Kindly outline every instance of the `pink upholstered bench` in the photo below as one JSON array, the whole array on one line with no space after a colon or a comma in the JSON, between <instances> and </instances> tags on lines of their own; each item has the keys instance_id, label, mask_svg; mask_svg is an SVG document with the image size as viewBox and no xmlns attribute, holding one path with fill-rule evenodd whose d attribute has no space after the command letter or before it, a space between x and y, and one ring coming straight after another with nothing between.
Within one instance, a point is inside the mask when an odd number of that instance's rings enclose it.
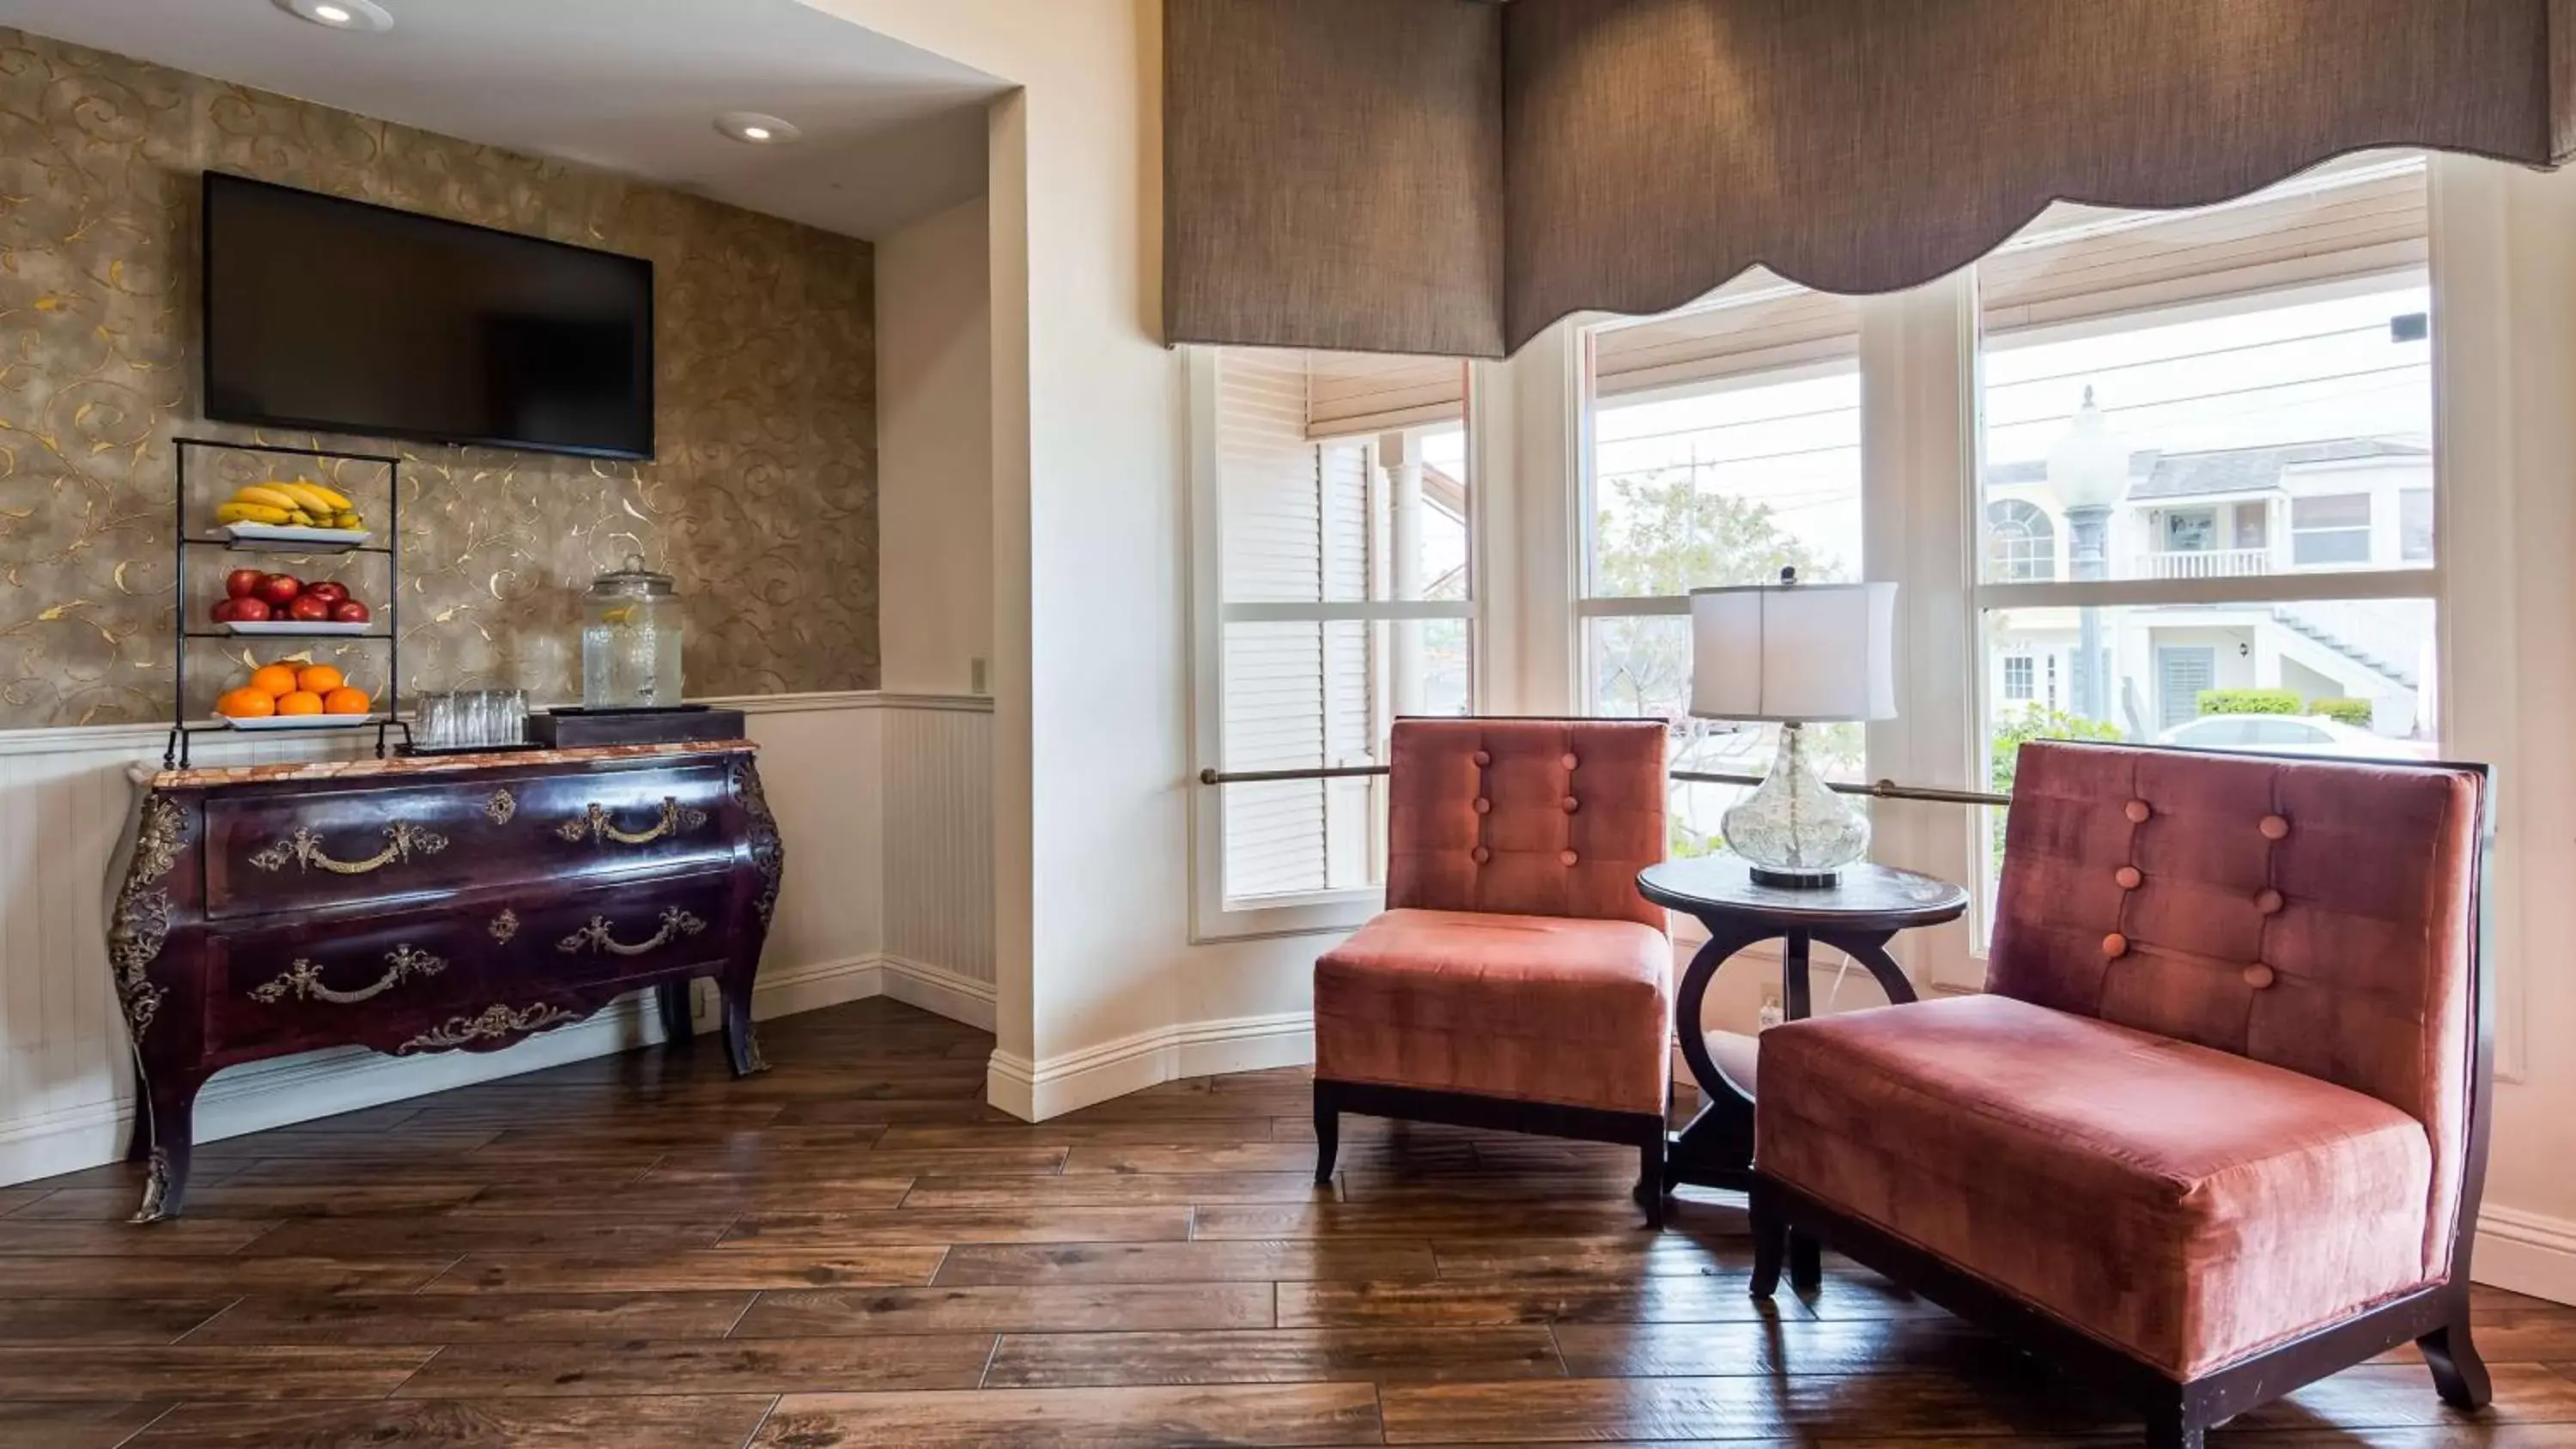
<instances>
[{"instance_id":1,"label":"pink upholstered bench","mask_svg":"<svg viewBox=\"0 0 2576 1449\"><path fill-rule=\"evenodd\" d=\"M1660 721L1402 720L1393 728L1387 910L1318 961L1315 972L1317 1180L1331 1179L1342 1111L1636 1145L1642 1164L1639 1198L1660 1223L1669 1090L1672 957L1662 912L1636 893L1635 874L1665 854L1665 730Z\"/></svg>"}]
</instances>

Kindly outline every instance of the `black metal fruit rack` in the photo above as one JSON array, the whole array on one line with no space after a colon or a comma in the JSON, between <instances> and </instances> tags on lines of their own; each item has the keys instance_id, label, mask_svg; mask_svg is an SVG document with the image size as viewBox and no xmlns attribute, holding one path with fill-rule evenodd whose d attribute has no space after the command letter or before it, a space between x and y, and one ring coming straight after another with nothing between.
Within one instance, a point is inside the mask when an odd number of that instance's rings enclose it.
<instances>
[{"instance_id":1,"label":"black metal fruit rack","mask_svg":"<svg viewBox=\"0 0 2576 1449\"><path fill-rule=\"evenodd\" d=\"M174 438L177 471L174 507L174 720L163 759L165 768L190 766L189 740L196 734L230 730L228 723L189 720L187 687L190 644L201 640L326 639L342 642L382 641L387 649L384 697L372 723L280 727L276 733L297 735L375 730L377 758L388 755L388 733L398 729L408 741L409 725L399 719L400 658L400 458L390 455L190 437ZM227 536L193 537L189 525L189 456L196 449L253 453L376 465L385 468L387 502L376 533L385 543L337 547L285 540L239 540ZM382 622L382 632L237 635L192 623L186 564L193 549L234 553L290 553L308 557L381 555L387 559L387 588L370 622Z\"/></svg>"}]
</instances>

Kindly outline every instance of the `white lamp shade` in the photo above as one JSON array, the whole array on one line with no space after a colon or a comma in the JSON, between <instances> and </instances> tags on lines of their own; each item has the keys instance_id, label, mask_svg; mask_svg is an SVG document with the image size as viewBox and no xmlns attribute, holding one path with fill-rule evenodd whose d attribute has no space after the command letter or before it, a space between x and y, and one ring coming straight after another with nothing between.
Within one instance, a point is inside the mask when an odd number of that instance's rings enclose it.
<instances>
[{"instance_id":1,"label":"white lamp shade","mask_svg":"<svg viewBox=\"0 0 2576 1449\"><path fill-rule=\"evenodd\" d=\"M1700 717L1744 721L1818 722L1891 719L1896 716L1893 647L1897 584L1870 583L1853 585L1809 585L1701 590L1691 594L1694 656L1691 714Z\"/></svg>"}]
</instances>

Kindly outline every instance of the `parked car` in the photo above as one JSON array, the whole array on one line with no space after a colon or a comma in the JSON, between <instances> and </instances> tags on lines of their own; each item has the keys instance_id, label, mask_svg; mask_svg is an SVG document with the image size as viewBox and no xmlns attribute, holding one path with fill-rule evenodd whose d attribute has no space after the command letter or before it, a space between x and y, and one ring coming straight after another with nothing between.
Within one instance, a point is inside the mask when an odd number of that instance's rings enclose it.
<instances>
[{"instance_id":1,"label":"parked car","mask_svg":"<svg viewBox=\"0 0 2576 1449\"><path fill-rule=\"evenodd\" d=\"M2326 717L2259 714L2219 714L2200 717L2162 730L2154 739L2160 744L2305 756L2368 759L2432 759L2436 752L2427 742L2387 737Z\"/></svg>"}]
</instances>

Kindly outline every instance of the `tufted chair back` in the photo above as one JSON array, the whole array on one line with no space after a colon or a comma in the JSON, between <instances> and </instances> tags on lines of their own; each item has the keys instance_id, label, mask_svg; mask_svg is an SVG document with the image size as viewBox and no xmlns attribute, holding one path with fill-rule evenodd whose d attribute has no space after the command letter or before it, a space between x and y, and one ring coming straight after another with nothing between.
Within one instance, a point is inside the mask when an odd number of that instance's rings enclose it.
<instances>
[{"instance_id":1,"label":"tufted chair back","mask_svg":"<svg viewBox=\"0 0 2576 1449\"><path fill-rule=\"evenodd\" d=\"M1664 860L1666 843L1666 728L1660 720L1402 719L1392 727L1387 907L1638 921L1665 930L1665 913L1639 896L1634 881L1641 868Z\"/></svg>"},{"instance_id":2,"label":"tufted chair back","mask_svg":"<svg viewBox=\"0 0 2576 1449\"><path fill-rule=\"evenodd\" d=\"M2262 758L2083 744L2031 743L2020 750L1986 988L1993 992L2263 1061L2379 1098L2425 1123L2434 1152L2434 1194L2425 1250L2428 1275L2446 1272L2469 1140L2470 1093L2478 1055L2475 980L2486 778L2472 768Z\"/></svg>"}]
</instances>

